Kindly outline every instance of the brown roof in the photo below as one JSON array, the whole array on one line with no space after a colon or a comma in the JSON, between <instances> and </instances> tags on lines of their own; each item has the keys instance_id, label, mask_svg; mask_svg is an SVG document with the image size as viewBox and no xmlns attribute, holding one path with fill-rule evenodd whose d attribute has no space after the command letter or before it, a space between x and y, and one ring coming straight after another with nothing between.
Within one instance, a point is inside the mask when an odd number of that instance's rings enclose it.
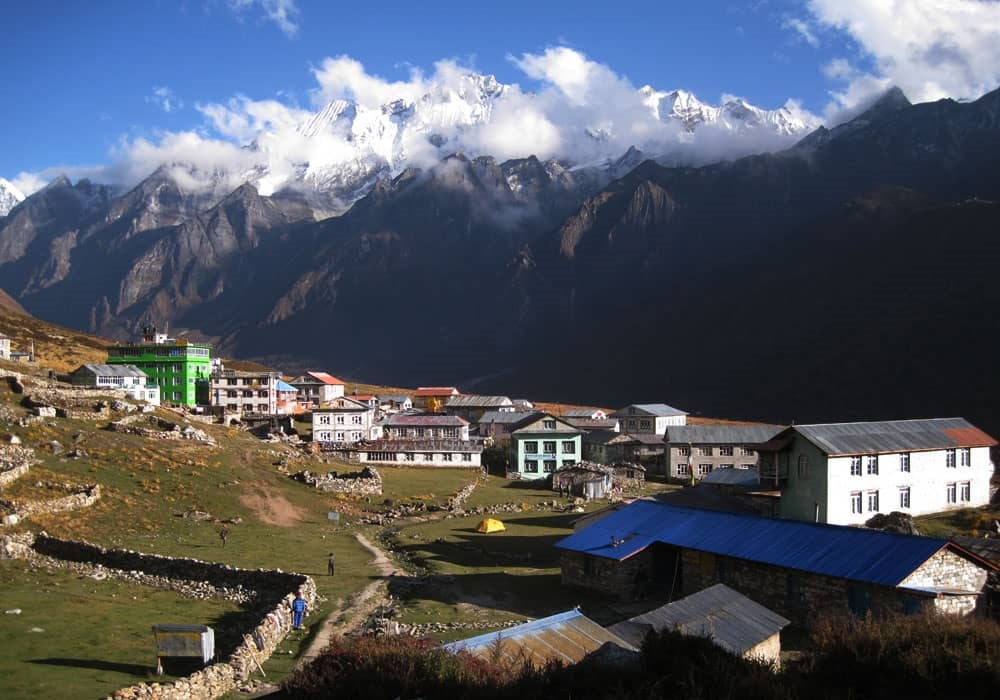
<instances>
[{"instance_id":1,"label":"brown roof","mask_svg":"<svg viewBox=\"0 0 1000 700\"><path fill-rule=\"evenodd\" d=\"M415 396L424 397L447 396L455 395L460 393L458 389L454 387L420 387L412 393Z\"/></svg>"},{"instance_id":2,"label":"brown roof","mask_svg":"<svg viewBox=\"0 0 1000 700\"><path fill-rule=\"evenodd\" d=\"M980 447L984 446L991 447L998 444L996 440L978 428L972 427L968 428L954 428L941 430L947 435L963 446L974 447Z\"/></svg>"},{"instance_id":3,"label":"brown roof","mask_svg":"<svg viewBox=\"0 0 1000 700\"><path fill-rule=\"evenodd\" d=\"M324 372L306 372L306 374L328 385L344 385L344 382Z\"/></svg>"}]
</instances>

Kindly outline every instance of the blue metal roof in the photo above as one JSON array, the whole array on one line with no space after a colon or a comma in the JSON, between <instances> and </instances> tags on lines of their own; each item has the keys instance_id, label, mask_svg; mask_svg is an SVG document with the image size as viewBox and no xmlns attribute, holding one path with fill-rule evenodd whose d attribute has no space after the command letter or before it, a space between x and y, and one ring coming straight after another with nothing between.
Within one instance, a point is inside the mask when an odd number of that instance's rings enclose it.
<instances>
[{"instance_id":1,"label":"blue metal roof","mask_svg":"<svg viewBox=\"0 0 1000 700\"><path fill-rule=\"evenodd\" d=\"M282 380L277 380L275 385L276 391L291 392L295 392L298 390L296 388Z\"/></svg>"},{"instance_id":2,"label":"blue metal roof","mask_svg":"<svg viewBox=\"0 0 1000 700\"><path fill-rule=\"evenodd\" d=\"M946 546L965 553L961 548L946 540L848 527L768 518L757 516L695 509L646 500L639 500L558 542L555 547L619 561L634 555L655 542L829 576L895 587L929 558ZM612 535L619 544L611 546Z\"/></svg>"}]
</instances>

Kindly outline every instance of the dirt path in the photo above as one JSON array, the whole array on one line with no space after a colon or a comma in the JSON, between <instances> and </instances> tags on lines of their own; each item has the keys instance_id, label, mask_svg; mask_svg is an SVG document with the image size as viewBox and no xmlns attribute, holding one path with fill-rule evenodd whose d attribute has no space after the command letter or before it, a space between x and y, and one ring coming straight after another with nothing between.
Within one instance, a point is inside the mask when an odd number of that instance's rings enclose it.
<instances>
[{"instance_id":1,"label":"dirt path","mask_svg":"<svg viewBox=\"0 0 1000 700\"><path fill-rule=\"evenodd\" d=\"M373 563L377 570L380 578L370 583L345 604L343 600L338 601L337 607L323 620L322 626L299 662L299 666L307 664L328 646L333 636L346 634L355 630L366 620L368 616L387 600L386 591L388 579L393 576L407 576L406 572L395 565L381 549L374 545L362 534L355 533L356 540L374 556Z\"/></svg>"}]
</instances>

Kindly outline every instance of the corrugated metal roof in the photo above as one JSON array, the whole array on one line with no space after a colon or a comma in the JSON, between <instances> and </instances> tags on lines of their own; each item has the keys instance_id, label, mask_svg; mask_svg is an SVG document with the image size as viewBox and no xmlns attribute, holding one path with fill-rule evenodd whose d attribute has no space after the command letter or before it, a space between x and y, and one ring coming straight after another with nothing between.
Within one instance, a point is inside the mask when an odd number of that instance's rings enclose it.
<instances>
[{"instance_id":1,"label":"corrugated metal roof","mask_svg":"<svg viewBox=\"0 0 1000 700\"><path fill-rule=\"evenodd\" d=\"M409 400L409 396L405 394L385 394L378 397L381 402L385 402L404 403Z\"/></svg>"},{"instance_id":2,"label":"corrugated metal roof","mask_svg":"<svg viewBox=\"0 0 1000 700\"><path fill-rule=\"evenodd\" d=\"M619 421L613 418L597 419L574 417L568 417L564 414L562 417L566 422L580 429L589 431L600 430L604 430L617 432L616 428L619 426Z\"/></svg>"},{"instance_id":3,"label":"corrugated metal roof","mask_svg":"<svg viewBox=\"0 0 1000 700\"><path fill-rule=\"evenodd\" d=\"M604 411L597 409L567 409L561 413L563 418L586 418L595 419L595 414L603 414Z\"/></svg>"},{"instance_id":4,"label":"corrugated metal roof","mask_svg":"<svg viewBox=\"0 0 1000 700\"><path fill-rule=\"evenodd\" d=\"M456 395L460 393L458 389L454 387L420 387L413 392L414 396L425 397L447 396Z\"/></svg>"},{"instance_id":5,"label":"corrugated metal roof","mask_svg":"<svg viewBox=\"0 0 1000 700\"><path fill-rule=\"evenodd\" d=\"M307 372L306 374L323 383L329 385L344 385L345 383L337 378L324 372Z\"/></svg>"},{"instance_id":6,"label":"corrugated metal roof","mask_svg":"<svg viewBox=\"0 0 1000 700\"><path fill-rule=\"evenodd\" d=\"M570 664L581 661L586 655L597 650L604 644L610 642L628 650L634 650L630 644L582 614L578 608L496 632L482 635L444 645L444 649L454 652L464 650L481 657L489 658L499 643L502 656L507 660L516 661L523 657L539 667L552 659Z\"/></svg>"},{"instance_id":7,"label":"corrugated metal roof","mask_svg":"<svg viewBox=\"0 0 1000 700\"><path fill-rule=\"evenodd\" d=\"M445 408L471 408L492 407L513 406L513 402L509 397L503 396L467 395L451 396L445 403Z\"/></svg>"},{"instance_id":8,"label":"corrugated metal roof","mask_svg":"<svg viewBox=\"0 0 1000 700\"><path fill-rule=\"evenodd\" d=\"M612 626L608 629L635 646L639 646L650 629L657 631L672 629L690 635L709 638L719 646L734 654L741 655L772 636L789 624L789 620L728 587L722 584L717 584L673 603L661 607Z\"/></svg>"},{"instance_id":9,"label":"corrugated metal roof","mask_svg":"<svg viewBox=\"0 0 1000 700\"><path fill-rule=\"evenodd\" d=\"M128 364L122 365L117 364L113 365L107 364L85 364L73 372L75 374L85 370L97 376L113 376L144 377L147 375L136 366Z\"/></svg>"},{"instance_id":10,"label":"corrugated metal roof","mask_svg":"<svg viewBox=\"0 0 1000 700\"><path fill-rule=\"evenodd\" d=\"M743 486L756 485L759 483L759 470L755 468L739 469L741 468L721 468L713 470L701 480L702 483L720 485L745 485Z\"/></svg>"},{"instance_id":11,"label":"corrugated metal roof","mask_svg":"<svg viewBox=\"0 0 1000 700\"><path fill-rule=\"evenodd\" d=\"M459 427L470 424L467 421L457 416L438 414L396 414L391 416L383 422L383 425L390 427L399 426L422 426L445 427Z\"/></svg>"},{"instance_id":12,"label":"corrugated metal roof","mask_svg":"<svg viewBox=\"0 0 1000 700\"><path fill-rule=\"evenodd\" d=\"M275 388L277 391L290 392L297 392L297 389L289 384L281 380L277 380L275 384Z\"/></svg>"},{"instance_id":13,"label":"corrugated metal roof","mask_svg":"<svg viewBox=\"0 0 1000 700\"><path fill-rule=\"evenodd\" d=\"M962 418L938 418L930 419L801 425L792 426L788 431L795 431L814 444L827 455L847 455L877 453L889 453L961 447L990 446L997 444L995 440Z\"/></svg>"},{"instance_id":14,"label":"corrugated metal roof","mask_svg":"<svg viewBox=\"0 0 1000 700\"><path fill-rule=\"evenodd\" d=\"M621 510L558 542L555 547L620 561L632 556L655 542L835 577L890 586L895 586L942 548L949 547L968 555L972 555L947 540L832 525L767 518L749 515L687 508L649 500L637 500ZM621 543L611 547L612 536Z\"/></svg>"},{"instance_id":15,"label":"corrugated metal roof","mask_svg":"<svg viewBox=\"0 0 1000 700\"><path fill-rule=\"evenodd\" d=\"M666 441L671 443L684 444L706 444L745 445L765 443L783 430L784 426L770 426L756 425L752 426L720 425L687 425L685 426L669 426L666 430Z\"/></svg>"},{"instance_id":16,"label":"corrugated metal roof","mask_svg":"<svg viewBox=\"0 0 1000 700\"><path fill-rule=\"evenodd\" d=\"M619 418L626 417L632 415L649 415L661 417L668 416L687 415L687 412L681 410L662 403L653 403L649 404L635 404L627 406L609 415ZM634 409L643 413L629 413L629 409Z\"/></svg>"},{"instance_id":17,"label":"corrugated metal roof","mask_svg":"<svg viewBox=\"0 0 1000 700\"><path fill-rule=\"evenodd\" d=\"M526 411L485 411L480 417L478 421L479 424L495 423L506 424L512 424L521 420L530 413Z\"/></svg>"}]
</instances>

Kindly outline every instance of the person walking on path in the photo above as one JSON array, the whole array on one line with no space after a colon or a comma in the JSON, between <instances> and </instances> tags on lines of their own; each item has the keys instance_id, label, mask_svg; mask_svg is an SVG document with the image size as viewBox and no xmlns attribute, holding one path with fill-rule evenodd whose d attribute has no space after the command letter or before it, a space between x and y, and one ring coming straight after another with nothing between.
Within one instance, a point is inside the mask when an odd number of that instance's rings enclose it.
<instances>
[{"instance_id":1,"label":"person walking on path","mask_svg":"<svg viewBox=\"0 0 1000 700\"><path fill-rule=\"evenodd\" d=\"M334 553L331 552L328 557L328 575L333 576L335 572L335 558Z\"/></svg>"},{"instance_id":2,"label":"person walking on path","mask_svg":"<svg viewBox=\"0 0 1000 700\"><path fill-rule=\"evenodd\" d=\"M303 598L301 592L297 592L295 600L292 602L293 620L293 628L297 630L302 629L302 621L303 615L306 609L306 602Z\"/></svg>"}]
</instances>

